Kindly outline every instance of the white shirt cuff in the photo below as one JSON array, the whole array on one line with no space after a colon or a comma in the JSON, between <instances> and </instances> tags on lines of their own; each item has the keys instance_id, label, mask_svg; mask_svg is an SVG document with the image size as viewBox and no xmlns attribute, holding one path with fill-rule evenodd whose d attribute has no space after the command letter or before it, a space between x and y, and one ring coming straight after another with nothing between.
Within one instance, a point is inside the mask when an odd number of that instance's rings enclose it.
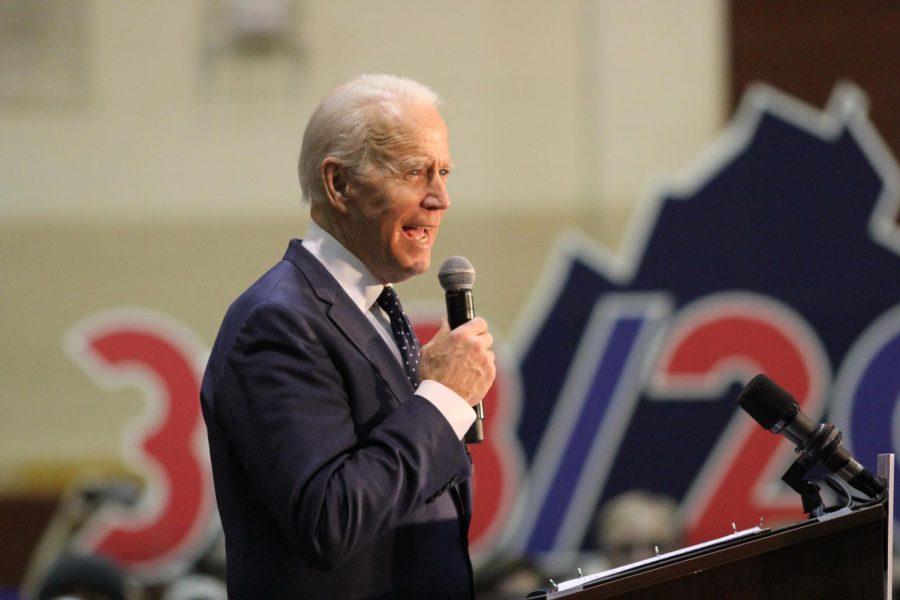
<instances>
[{"instance_id":1,"label":"white shirt cuff","mask_svg":"<svg viewBox=\"0 0 900 600\"><path fill-rule=\"evenodd\" d=\"M455 432L458 439L462 440L465 434L474 422L476 417L474 409L454 391L439 382L432 380L423 380L416 391L416 395L422 396L430 402L441 412Z\"/></svg>"}]
</instances>

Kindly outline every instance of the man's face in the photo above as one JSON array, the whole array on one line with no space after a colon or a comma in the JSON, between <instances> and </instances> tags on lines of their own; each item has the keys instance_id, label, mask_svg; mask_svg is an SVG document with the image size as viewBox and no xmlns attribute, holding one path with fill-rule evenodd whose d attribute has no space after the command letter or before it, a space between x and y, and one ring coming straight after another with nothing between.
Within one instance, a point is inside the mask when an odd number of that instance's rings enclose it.
<instances>
[{"instance_id":1,"label":"man's face","mask_svg":"<svg viewBox=\"0 0 900 600\"><path fill-rule=\"evenodd\" d=\"M405 107L395 126L389 128L387 143L380 146L378 159L391 168L376 163L350 181L347 190L347 217L341 227L345 244L382 283L403 281L426 270L430 266L431 252L444 211L451 205L446 188L446 180L451 168L447 127L436 108L428 106Z\"/></svg>"}]
</instances>

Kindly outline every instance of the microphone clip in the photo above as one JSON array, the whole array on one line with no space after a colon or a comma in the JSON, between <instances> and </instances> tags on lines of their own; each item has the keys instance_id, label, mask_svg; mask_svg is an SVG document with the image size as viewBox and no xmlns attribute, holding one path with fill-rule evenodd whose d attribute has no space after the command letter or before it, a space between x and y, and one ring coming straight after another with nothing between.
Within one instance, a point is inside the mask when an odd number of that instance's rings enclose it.
<instances>
[{"instance_id":1,"label":"microphone clip","mask_svg":"<svg viewBox=\"0 0 900 600\"><path fill-rule=\"evenodd\" d=\"M809 453L801 452L800 456L796 459L784 474L781 479L800 495L802 504L803 512L807 514L809 518L816 518L824 514L824 503L821 497L820 487L816 484L805 479L807 475L819 462L812 458Z\"/></svg>"},{"instance_id":2,"label":"microphone clip","mask_svg":"<svg viewBox=\"0 0 900 600\"><path fill-rule=\"evenodd\" d=\"M843 434L833 425L824 423L817 426L814 433L807 443L797 446L794 450L800 454L780 479L800 495L804 513L811 518L817 518L832 510L826 507L822 499L819 485L808 480L809 473L816 467L833 459L841 446ZM852 494L845 485L832 475L828 475L825 479L829 486L845 496L847 508L853 504ZM872 497L867 494L869 501L878 501L881 494Z\"/></svg>"}]
</instances>

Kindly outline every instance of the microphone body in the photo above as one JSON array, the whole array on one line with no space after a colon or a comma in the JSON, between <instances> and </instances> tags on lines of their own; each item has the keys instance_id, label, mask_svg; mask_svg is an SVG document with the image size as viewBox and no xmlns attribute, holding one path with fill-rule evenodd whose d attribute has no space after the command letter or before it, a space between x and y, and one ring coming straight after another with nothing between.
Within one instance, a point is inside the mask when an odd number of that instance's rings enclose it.
<instances>
[{"instance_id":1,"label":"microphone body","mask_svg":"<svg viewBox=\"0 0 900 600\"><path fill-rule=\"evenodd\" d=\"M856 489L874 498L884 491L883 485L868 471L841 445L842 433L830 424L816 424L801 411L796 401L789 393L763 374L758 374L746 385L738 397L739 405L764 428L774 433L781 434L796 445L796 451L817 462L821 462L832 472Z\"/></svg>"},{"instance_id":2,"label":"microphone body","mask_svg":"<svg viewBox=\"0 0 900 600\"><path fill-rule=\"evenodd\" d=\"M474 305L472 291L471 289L461 289L459 290L447 290L445 293L447 314L449 324L452 330L474 318Z\"/></svg>"},{"instance_id":3,"label":"microphone body","mask_svg":"<svg viewBox=\"0 0 900 600\"><path fill-rule=\"evenodd\" d=\"M475 315L472 288L475 278L475 269L465 257L456 256L447 259L440 267L438 276L440 284L445 291L446 308L449 326L453 329L473 319ZM484 439L483 421L484 417L483 405L480 401L474 408L476 415L476 420L467 432L464 438L467 443L481 443Z\"/></svg>"}]
</instances>

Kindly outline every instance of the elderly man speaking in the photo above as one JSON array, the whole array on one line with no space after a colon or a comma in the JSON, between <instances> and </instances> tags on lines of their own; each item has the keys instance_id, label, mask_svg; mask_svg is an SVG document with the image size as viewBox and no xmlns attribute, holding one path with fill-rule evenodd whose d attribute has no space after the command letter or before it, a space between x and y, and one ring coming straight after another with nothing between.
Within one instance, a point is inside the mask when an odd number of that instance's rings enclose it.
<instances>
[{"instance_id":1,"label":"elderly man speaking","mask_svg":"<svg viewBox=\"0 0 900 600\"><path fill-rule=\"evenodd\" d=\"M364 75L337 88L316 108L305 130L299 164L300 183L312 220L303 240L291 240L283 259L244 292L227 310L204 376L200 400L208 431L217 500L226 538L228 594L232 600L294 598L472 598L472 569L468 553L470 461L462 438L476 416L472 408L485 396L495 377L492 337L484 320L478 317L452 330L445 323L431 341L420 348L392 286L426 270L443 215L450 205L446 184L452 167L446 126L438 110L436 93L416 81L388 75Z\"/></svg>"}]
</instances>

